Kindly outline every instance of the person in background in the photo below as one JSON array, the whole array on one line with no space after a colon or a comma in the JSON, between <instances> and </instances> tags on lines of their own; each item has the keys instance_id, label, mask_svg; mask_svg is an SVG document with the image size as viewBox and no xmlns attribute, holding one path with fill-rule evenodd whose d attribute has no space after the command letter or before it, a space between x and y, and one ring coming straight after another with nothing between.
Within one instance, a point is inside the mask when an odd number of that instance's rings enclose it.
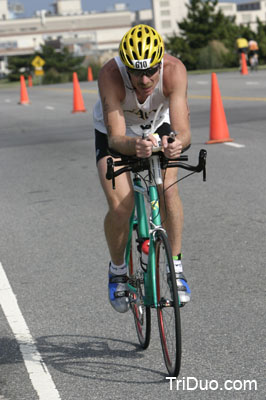
<instances>
[{"instance_id":1,"label":"person in background","mask_svg":"<svg viewBox=\"0 0 266 400\"><path fill-rule=\"evenodd\" d=\"M257 41L256 41L252 39L248 43L248 52L249 64L251 68L251 70L257 70L258 63L259 57L258 55L259 49Z\"/></svg>"}]
</instances>

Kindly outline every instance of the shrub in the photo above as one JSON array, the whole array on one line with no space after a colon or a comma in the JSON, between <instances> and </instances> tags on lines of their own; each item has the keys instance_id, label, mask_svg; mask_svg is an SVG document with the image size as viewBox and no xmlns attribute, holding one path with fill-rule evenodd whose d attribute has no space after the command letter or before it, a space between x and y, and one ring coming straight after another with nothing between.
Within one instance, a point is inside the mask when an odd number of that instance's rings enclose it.
<instances>
[{"instance_id":1,"label":"shrub","mask_svg":"<svg viewBox=\"0 0 266 400\"><path fill-rule=\"evenodd\" d=\"M71 74L66 72L64 73L59 73L56 69L52 68L45 72L42 81L43 84L47 84L64 83L68 82L72 80Z\"/></svg>"},{"instance_id":2,"label":"shrub","mask_svg":"<svg viewBox=\"0 0 266 400\"><path fill-rule=\"evenodd\" d=\"M223 43L216 40L213 40L206 46L199 51L198 64L198 68L200 69L217 68L221 68L225 66L226 55L227 55L229 51L226 48Z\"/></svg>"}]
</instances>

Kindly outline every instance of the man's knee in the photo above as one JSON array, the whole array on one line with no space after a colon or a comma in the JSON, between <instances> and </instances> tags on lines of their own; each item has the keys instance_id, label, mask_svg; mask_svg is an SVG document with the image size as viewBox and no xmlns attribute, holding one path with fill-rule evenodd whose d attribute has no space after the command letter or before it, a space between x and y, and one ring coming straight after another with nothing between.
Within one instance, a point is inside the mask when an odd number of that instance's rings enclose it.
<instances>
[{"instance_id":1,"label":"man's knee","mask_svg":"<svg viewBox=\"0 0 266 400\"><path fill-rule=\"evenodd\" d=\"M119 201L110 202L109 205L109 211L112 215L112 216L116 218L117 222L122 224L130 218L134 207L134 197L132 196L128 196L128 197L118 202Z\"/></svg>"}]
</instances>

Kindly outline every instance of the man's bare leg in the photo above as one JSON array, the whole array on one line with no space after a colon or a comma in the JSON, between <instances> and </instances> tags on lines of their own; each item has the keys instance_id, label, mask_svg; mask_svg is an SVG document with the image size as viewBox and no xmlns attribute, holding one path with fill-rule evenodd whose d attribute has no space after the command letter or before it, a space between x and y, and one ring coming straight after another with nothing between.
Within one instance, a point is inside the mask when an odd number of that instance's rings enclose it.
<instances>
[{"instance_id":1,"label":"man's bare leg","mask_svg":"<svg viewBox=\"0 0 266 400\"><path fill-rule=\"evenodd\" d=\"M111 181L106 180L106 157L99 160L98 165L98 170L102 186L106 196L109 208L104 223L105 234L111 258L111 262L109 268L109 281L108 285L109 299L112 306L115 310L121 313L128 311L129 307L127 276L127 267L124 259L129 229L129 221L134 205L134 196L130 176L129 174L123 174L116 179L116 189L113 190Z\"/></svg>"},{"instance_id":2,"label":"man's bare leg","mask_svg":"<svg viewBox=\"0 0 266 400\"><path fill-rule=\"evenodd\" d=\"M183 232L183 208L181 200L179 196L177 184L177 170L173 168L166 171L164 183L164 193L162 188L160 188L160 209L163 225L166 230L172 251L174 266L176 274L176 279L179 297L181 303L184 304L190 301L191 292L183 272L183 268L181 260L182 230Z\"/></svg>"},{"instance_id":3,"label":"man's bare leg","mask_svg":"<svg viewBox=\"0 0 266 400\"><path fill-rule=\"evenodd\" d=\"M97 166L100 179L108 204L109 208L105 218L104 225L105 234L111 258L114 264L119 265L124 264L124 253L128 237L129 225L129 221L134 205L134 198L132 186L129 174L123 174L116 178L116 189L113 190L111 181L106 180L106 156L105 158L100 159Z\"/></svg>"},{"instance_id":4,"label":"man's bare leg","mask_svg":"<svg viewBox=\"0 0 266 400\"><path fill-rule=\"evenodd\" d=\"M183 209L182 202L179 195L177 184L173 184L177 181L177 168L168 169L165 176L164 185L164 193L161 186L160 193L160 211L161 215L162 223L167 232L168 237L171 247L172 251L172 255L175 256L181 253L182 240L183 222Z\"/></svg>"}]
</instances>

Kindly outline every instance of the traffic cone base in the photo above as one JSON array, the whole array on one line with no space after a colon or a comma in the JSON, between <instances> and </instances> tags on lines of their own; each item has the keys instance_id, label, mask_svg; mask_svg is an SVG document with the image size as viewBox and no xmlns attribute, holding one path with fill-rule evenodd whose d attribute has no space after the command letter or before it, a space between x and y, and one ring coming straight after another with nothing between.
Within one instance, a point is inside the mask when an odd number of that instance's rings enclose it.
<instances>
[{"instance_id":1,"label":"traffic cone base","mask_svg":"<svg viewBox=\"0 0 266 400\"><path fill-rule=\"evenodd\" d=\"M210 144L221 143L228 142L232 142L235 140L230 138L228 139L224 139L226 140L220 139L221 140L217 139L215 141L215 139L207 141L206 144Z\"/></svg>"},{"instance_id":2,"label":"traffic cone base","mask_svg":"<svg viewBox=\"0 0 266 400\"><path fill-rule=\"evenodd\" d=\"M78 79L77 74L75 71L73 74L73 108L72 113L82 112L86 112L87 111L85 108L81 91Z\"/></svg>"},{"instance_id":3,"label":"traffic cone base","mask_svg":"<svg viewBox=\"0 0 266 400\"><path fill-rule=\"evenodd\" d=\"M210 137L206 144L210 144L219 143L229 142L234 141L230 137L223 105L219 87L217 77L215 73L212 73L211 99L210 118Z\"/></svg>"}]
</instances>

